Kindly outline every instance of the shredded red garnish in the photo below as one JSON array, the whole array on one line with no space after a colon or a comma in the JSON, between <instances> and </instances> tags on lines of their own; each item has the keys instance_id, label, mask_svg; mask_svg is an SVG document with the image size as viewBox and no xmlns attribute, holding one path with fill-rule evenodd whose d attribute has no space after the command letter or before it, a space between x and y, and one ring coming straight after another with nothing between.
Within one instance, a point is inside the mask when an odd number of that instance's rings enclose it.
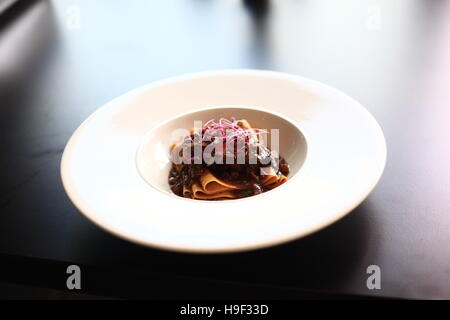
<instances>
[{"instance_id":1,"label":"shredded red garnish","mask_svg":"<svg viewBox=\"0 0 450 320\"><path fill-rule=\"evenodd\" d=\"M220 134L212 134L212 135L220 137L225 140L232 139L238 137L247 137L266 133L269 131L265 130L256 128L248 129L243 128L238 125L238 121L233 117L231 121L225 118L220 118L218 122L215 122L215 119L212 119L206 122L203 127L202 133L208 132L206 131L211 130L218 132Z\"/></svg>"}]
</instances>

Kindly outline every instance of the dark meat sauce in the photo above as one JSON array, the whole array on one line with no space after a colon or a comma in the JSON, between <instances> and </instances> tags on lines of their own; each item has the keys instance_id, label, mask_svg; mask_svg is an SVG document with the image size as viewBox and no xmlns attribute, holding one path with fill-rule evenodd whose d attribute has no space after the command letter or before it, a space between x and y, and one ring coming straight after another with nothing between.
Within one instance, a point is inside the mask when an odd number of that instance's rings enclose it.
<instances>
[{"instance_id":1,"label":"dark meat sauce","mask_svg":"<svg viewBox=\"0 0 450 320\"><path fill-rule=\"evenodd\" d=\"M261 184L260 168L269 166L264 166L257 164L214 164L207 166L204 164L172 164L168 180L171 190L177 195L183 197L183 187L190 188L194 182L199 184L199 179L205 169L209 170L213 175L222 180L242 187L242 190L233 190L237 198L247 197L259 194L271 190ZM279 169L277 174L282 174L288 177L289 171L289 166L281 156L279 162Z\"/></svg>"},{"instance_id":2,"label":"dark meat sauce","mask_svg":"<svg viewBox=\"0 0 450 320\"><path fill-rule=\"evenodd\" d=\"M289 166L282 157L276 158L271 158L271 151L265 146L260 144L250 136L246 136L244 146L245 164L226 164L227 157L234 157L233 163L237 163L237 144L234 144L234 153L228 154L222 151L222 155L217 155L213 152L212 156L217 156L222 158L222 164L215 163L208 165L202 160L202 164L172 164L168 180L171 190L177 195L183 197L183 187L190 188L193 183L199 183L199 179L207 168L210 172L215 176L221 180L240 186L242 190L233 190L237 198L241 198L260 194L270 189L261 184L261 178L260 174L261 168L270 166L278 161L278 170L275 170L279 176L281 174L288 176L289 172ZM207 129L203 128L202 133L194 132L189 136L185 138L184 143L188 145L191 149L191 155L196 153L193 147L201 145L201 155L205 149L211 142L200 139L205 133ZM257 159L256 164L249 164L251 157ZM259 153L253 148L249 146L257 146ZM224 140L223 150L227 149ZM193 156L190 161L194 162L196 160ZM183 153L180 151L179 156ZM236 137L233 138L236 142Z\"/></svg>"}]
</instances>

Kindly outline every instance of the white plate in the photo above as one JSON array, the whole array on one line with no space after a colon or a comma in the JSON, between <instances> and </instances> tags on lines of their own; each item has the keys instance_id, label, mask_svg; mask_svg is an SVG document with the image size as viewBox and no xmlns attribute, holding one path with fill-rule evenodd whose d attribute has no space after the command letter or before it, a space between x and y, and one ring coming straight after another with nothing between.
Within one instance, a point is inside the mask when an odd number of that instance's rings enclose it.
<instances>
[{"instance_id":1,"label":"white plate","mask_svg":"<svg viewBox=\"0 0 450 320\"><path fill-rule=\"evenodd\" d=\"M340 219L364 200L377 183L384 169L386 158L386 144L381 128L367 110L350 97L324 84L297 76L269 71L245 70L226 70L191 74L157 82L132 91L110 102L91 115L75 132L65 148L61 165L61 174L65 190L76 207L95 224L118 236L140 244L173 250L195 252L230 252L270 246L301 237L325 227ZM301 130L307 145L306 159L292 179L282 186L264 194L243 199L217 202L182 199L148 183L138 168L140 149L148 139L149 134L171 119L184 113L226 105L255 106L286 119ZM154 165L155 177L166 177L167 167Z\"/></svg>"}]
</instances>

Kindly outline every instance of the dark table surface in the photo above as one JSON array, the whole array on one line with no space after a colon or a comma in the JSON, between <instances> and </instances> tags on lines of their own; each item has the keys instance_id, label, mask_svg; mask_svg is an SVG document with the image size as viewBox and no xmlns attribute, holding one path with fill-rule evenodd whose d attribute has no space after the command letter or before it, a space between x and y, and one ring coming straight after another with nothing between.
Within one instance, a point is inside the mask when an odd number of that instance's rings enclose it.
<instances>
[{"instance_id":1,"label":"dark table surface","mask_svg":"<svg viewBox=\"0 0 450 320\"><path fill-rule=\"evenodd\" d=\"M258 1L194 0L173 1L43 0L19 4L0 17L0 265L9 265L9 273L32 264L57 271L69 262L111 274L131 295L134 287L148 297L232 297L247 296L296 297L303 292L414 298L450 298L450 1L406 0L389 1L357 0L342 2L309 0ZM64 193L59 172L62 151L70 135L87 116L107 101L129 90L155 80L190 72L227 68L250 68L275 70L297 74L330 84L359 100L378 120L384 131L388 146L388 161L383 177L371 195L352 213L334 225L313 235L281 246L245 253L218 255L194 255L166 252L143 247L118 239L96 227L80 215ZM381 290L368 290L366 268L373 264L381 267ZM91 278L84 289L114 295L128 294ZM35 280L44 275L28 267Z\"/></svg>"}]
</instances>

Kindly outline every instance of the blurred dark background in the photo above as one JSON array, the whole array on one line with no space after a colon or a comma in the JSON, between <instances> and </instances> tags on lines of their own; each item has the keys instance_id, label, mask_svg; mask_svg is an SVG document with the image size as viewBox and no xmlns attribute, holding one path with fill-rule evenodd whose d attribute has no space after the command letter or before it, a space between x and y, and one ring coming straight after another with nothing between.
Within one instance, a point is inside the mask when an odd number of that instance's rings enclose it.
<instances>
[{"instance_id":1,"label":"blurred dark background","mask_svg":"<svg viewBox=\"0 0 450 320\"><path fill-rule=\"evenodd\" d=\"M23 279L18 270L26 266L64 273L63 266L71 262L123 275L123 288L114 290L100 281L91 280L81 294L116 297L234 297L241 292L243 297L259 295L263 297L300 297L321 294L413 298L450 298L450 145L450 0L353 0L337 1L315 0L171 0L167 1L83 0L24 0L14 5L0 15L0 247L1 297L66 297L63 283L50 283L39 271ZM201 256L165 252L141 247L118 239L100 230L81 216L66 197L60 182L59 163L64 146L71 134L86 117L104 103L129 90L152 81L184 73L227 68L246 68L267 69L302 75L332 85L359 100L377 119L384 130L388 145L388 162L383 178L368 199L350 215L329 228L306 238L273 248L240 254ZM382 272L382 290L369 291L366 286L366 268L371 264L380 265ZM154 290L139 290L141 283L154 283ZM39 291L44 286L56 291Z\"/></svg>"}]
</instances>

